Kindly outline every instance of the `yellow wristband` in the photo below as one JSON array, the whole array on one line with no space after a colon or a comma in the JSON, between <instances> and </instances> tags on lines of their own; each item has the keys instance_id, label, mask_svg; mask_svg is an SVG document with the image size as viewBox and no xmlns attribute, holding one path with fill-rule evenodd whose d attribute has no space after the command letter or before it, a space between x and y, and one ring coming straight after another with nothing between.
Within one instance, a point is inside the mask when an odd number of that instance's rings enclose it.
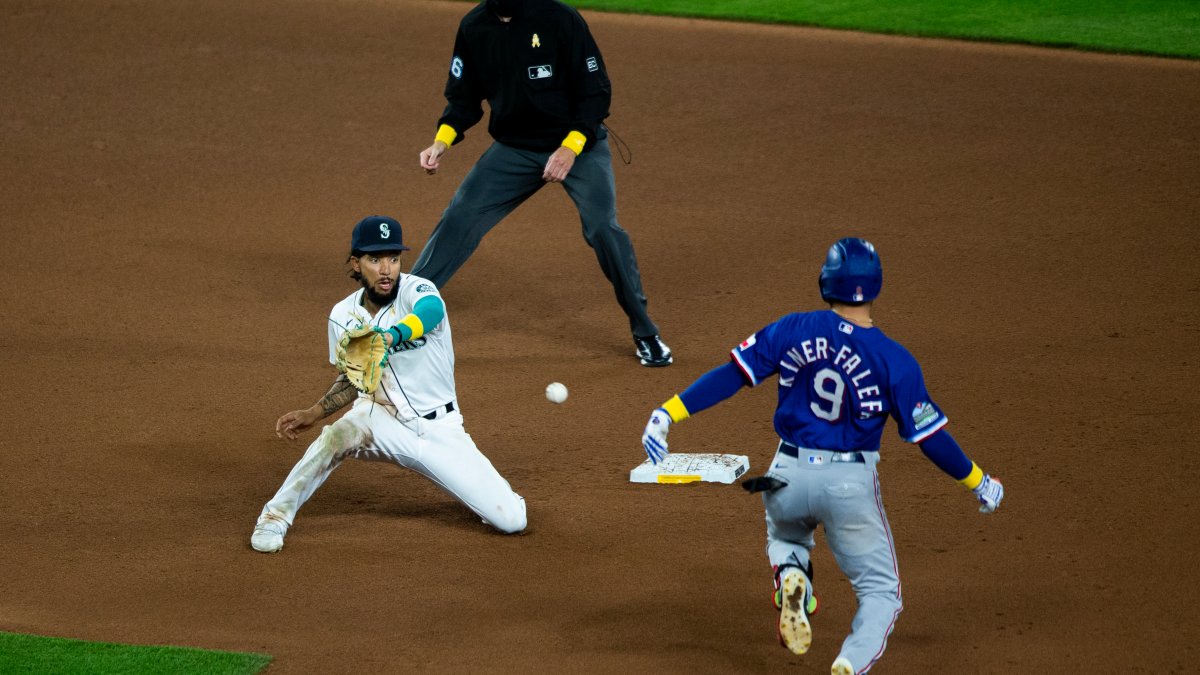
<instances>
[{"instance_id":1,"label":"yellow wristband","mask_svg":"<svg viewBox=\"0 0 1200 675\"><path fill-rule=\"evenodd\" d=\"M458 133L453 128L443 123L439 128L435 137L435 141L440 141L444 143L449 147L453 144L458 135Z\"/></svg>"},{"instance_id":2,"label":"yellow wristband","mask_svg":"<svg viewBox=\"0 0 1200 675\"><path fill-rule=\"evenodd\" d=\"M587 137L579 131L571 131L562 142L562 147L566 147L572 150L577 156L582 152L587 141Z\"/></svg>"},{"instance_id":3,"label":"yellow wristband","mask_svg":"<svg viewBox=\"0 0 1200 675\"><path fill-rule=\"evenodd\" d=\"M409 340L414 340L424 335L425 331L423 323L419 317L415 314L409 314L399 322L410 329L411 333Z\"/></svg>"},{"instance_id":4,"label":"yellow wristband","mask_svg":"<svg viewBox=\"0 0 1200 675\"><path fill-rule=\"evenodd\" d=\"M677 395L664 403L662 407L670 416L673 422L679 422L689 417L690 414L681 400Z\"/></svg>"},{"instance_id":5,"label":"yellow wristband","mask_svg":"<svg viewBox=\"0 0 1200 675\"><path fill-rule=\"evenodd\" d=\"M969 489L974 489L979 486L983 480L984 474L982 470L972 461L972 468L968 476L958 482Z\"/></svg>"}]
</instances>

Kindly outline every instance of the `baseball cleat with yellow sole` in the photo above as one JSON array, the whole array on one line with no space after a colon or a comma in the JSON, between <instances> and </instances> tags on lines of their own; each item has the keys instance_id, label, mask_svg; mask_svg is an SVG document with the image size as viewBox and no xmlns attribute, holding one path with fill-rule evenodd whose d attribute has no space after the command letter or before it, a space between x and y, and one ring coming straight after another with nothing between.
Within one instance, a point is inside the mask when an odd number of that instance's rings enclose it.
<instances>
[{"instance_id":1,"label":"baseball cleat with yellow sole","mask_svg":"<svg viewBox=\"0 0 1200 675\"><path fill-rule=\"evenodd\" d=\"M812 632L808 609L811 596L809 580L800 569L795 567L787 567L780 580L781 600L781 609L778 627L778 633L781 644L794 654L801 655L807 652L812 642Z\"/></svg>"},{"instance_id":2,"label":"baseball cleat with yellow sole","mask_svg":"<svg viewBox=\"0 0 1200 675\"><path fill-rule=\"evenodd\" d=\"M844 657L838 657L833 663L831 667L831 675L856 675L853 667L849 660Z\"/></svg>"},{"instance_id":3,"label":"baseball cleat with yellow sole","mask_svg":"<svg viewBox=\"0 0 1200 675\"><path fill-rule=\"evenodd\" d=\"M814 588L807 601L806 606L808 616L811 617L817 614L820 606L819 600ZM776 611L781 610L783 605L783 592L782 588L778 588L773 593L773 604Z\"/></svg>"}]
</instances>

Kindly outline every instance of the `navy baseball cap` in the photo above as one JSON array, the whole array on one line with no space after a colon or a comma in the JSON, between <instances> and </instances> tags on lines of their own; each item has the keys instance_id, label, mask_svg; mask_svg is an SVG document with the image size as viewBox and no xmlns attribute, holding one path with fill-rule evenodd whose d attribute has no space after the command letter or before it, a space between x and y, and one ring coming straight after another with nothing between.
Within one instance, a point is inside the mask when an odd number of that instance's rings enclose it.
<instances>
[{"instance_id":1,"label":"navy baseball cap","mask_svg":"<svg viewBox=\"0 0 1200 675\"><path fill-rule=\"evenodd\" d=\"M392 218L385 216L374 215L365 218L356 225L352 233L351 252L359 252L403 251L411 249L403 245L401 226L399 222Z\"/></svg>"}]
</instances>

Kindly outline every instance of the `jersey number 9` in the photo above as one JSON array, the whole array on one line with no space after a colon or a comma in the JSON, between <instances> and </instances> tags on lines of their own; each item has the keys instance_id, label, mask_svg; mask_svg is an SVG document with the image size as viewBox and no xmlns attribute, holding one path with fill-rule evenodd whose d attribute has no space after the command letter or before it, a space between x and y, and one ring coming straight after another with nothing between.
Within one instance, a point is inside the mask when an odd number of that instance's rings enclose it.
<instances>
[{"instance_id":1,"label":"jersey number 9","mask_svg":"<svg viewBox=\"0 0 1200 675\"><path fill-rule=\"evenodd\" d=\"M810 408L817 417L832 423L838 421L841 417L841 411L845 389L845 384L839 373L831 368L824 368L816 373L813 380L813 386L817 397L830 404L827 409L815 401L810 404ZM830 382L834 383L831 390L829 386Z\"/></svg>"}]
</instances>

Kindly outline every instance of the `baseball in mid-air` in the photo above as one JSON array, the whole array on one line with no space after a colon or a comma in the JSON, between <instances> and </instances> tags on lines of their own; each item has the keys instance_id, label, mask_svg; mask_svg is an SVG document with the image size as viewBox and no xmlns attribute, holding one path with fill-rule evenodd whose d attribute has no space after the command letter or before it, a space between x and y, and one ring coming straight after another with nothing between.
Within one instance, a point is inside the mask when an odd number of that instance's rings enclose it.
<instances>
[{"instance_id":1,"label":"baseball in mid-air","mask_svg":"<svg viewBox=\"0 0 1200 675\"><path fill-rule=\"evenodd\" d=\"M545 391L546 398L553 403L560 404L564 402L568 396L568 390L566 386L561 383L555 382L548 384Z\"/></svg>"}]
</instances>

